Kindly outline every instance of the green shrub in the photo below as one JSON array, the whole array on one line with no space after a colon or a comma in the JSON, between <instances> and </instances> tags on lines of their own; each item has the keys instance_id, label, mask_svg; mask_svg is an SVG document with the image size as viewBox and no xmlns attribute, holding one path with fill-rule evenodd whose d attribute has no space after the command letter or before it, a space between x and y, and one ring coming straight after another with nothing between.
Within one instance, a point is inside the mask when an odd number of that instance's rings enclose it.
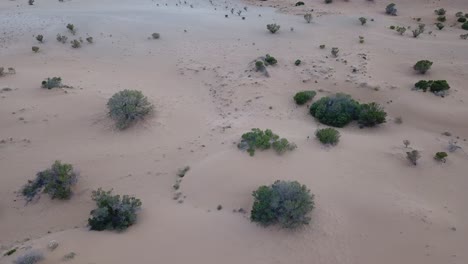
<instances>
[{"instance_id":1,"label":"green shrub","mask_svg":"<svg viewBox=\"0 0 468 264\"><path fill-rule=\"evenodd\" d=\"M73 49L74 48L80 48L81 46L81 42L75 39L70 42Z\"/></svg>"},{"instance_id":2,"label":"green shrub","mask_svg":"<svg viewBox=\"0 0 468 264\"><path fill-rule=\"evenodd\" d=\"M315 135L320 142L324 144L335 145L339 142L340 135L339 131L333 128L325 128L323 129L318 129L315 133Z\"/></svg>"},{"instance_id":3,"label":"green shrub","mask_svg":"<svg viewBox=\"0 0 468 264\"><path fill-rule=\"evenodd\" d=\"M397 27L396 31L401 35L403 35L406 31L406 27Z\"/></svg>"},{"instance_id":4,"label":"green shrub","mask_svg":"<svg viewBox=\"0 0 468 264\"><path fill-rule=\"evenodd\" d=\"M273 224L278 224L284 228L295 228L309 224L310 220L309 213L314 209L314 195L310 193L306 186L301 184L296 181L277 181L270 186L262 186L253 192L254 202L250 218L252 222L256 222L264 226L267 226Z\"/></svg>"},{"instance_id":5,"label":"green shrub","mask_svg":"<svg viewBox=\"0 0 468 264\"><path fill-rule=\"evenodd\" d=\"M93 37L87 37L86 40L89 44L92 44L93 42Z\"/></svg>"},{"instance_id":6,"label":"green shrub","mask_svg":"<svg viewBox=\"0 0 468 264\"><path fill-rule=\"evenodd\" d=\"M397 10L395 6L397 5L393 3L392 3L386 6L386 14L392 15L395 16L397 15Z\"/></svg>"},{"instance_id":7,"label":"green shrub","mask_svg":"<svg viewBox=\"0 0 468 264\"><path fill-rule=\"evenodd\" d=\"M296 60L294 64L297 66L298 66L302 63L301 60L297 59L299 60Z\"/></svg>"},{"instance_id":8,"label":"green shrub","mask_svg":"<svg viewBox=\"0 0 468 264\"><path fill-rule=\"evenodd\" d=\"M307 23L310 23L312 19L312 14L308 13L304 15L304 19L305 19Z\"/></svg>"},{"instance_id":9,"label":"green shrub","mask_svg":"<svg viewBox=\"0 0 468 264\"><path fill-rule=\"evenodd\" d=\"M436 15L441 16L445 15L446 14L446 10L443 8L439 8L441 9L438 9L434 11Z\"/></svg>"},{"instance_id":10,"label":"green shrub","mask_svg":"<svg viewBox=\"0 0 468 264\"><path fill-rule=\"evenodd\" d=\"M46 80L42 81L41 86L43 88L49 89L56 88L60 88L62 85L61 81L62 81L61 77L53 77L51 78L47 78Z\"/></svg>"},{"instance_id":11,"label":"green shrub","mask_svg":"<svg viewBox=\"0 0 468 264\"><path fill-rule=\"evenodd\" d=\"M421 60L416 63L413 68L417 71L423 74L425 74L431 67L433 63L434 62L432 62L428 60Z\"/></svg>"},{"instance_id":12,"label":"green shrub","mask_svg":"<svg viewBox=\"0 0 468 264\"><path fill-rule=\"evenodd\" d=\"M436 26L439 30L441 30L445 27L444 24L440 23L437 23Z\"/></svg>"},{"instance_id":13,"label":"green shrub","mask_svg":"<svg viewBox=\"0 0 468 264\"><path fill-rule=\"evenodd\" d=\"M464 17L460 17L460 19L459 17L457 21L461 23L464 23L468 20Z\"/></svg>"},{"instance_id":14,"label":"green shrub","mask_svg":"<svg viewBox=\"0 0 468 264\"><path fill-rule=\"evenodd\" d=\"M332 47L331 54L335 57L337 57L339 52L339 48L335 47Z\"/></svg>"},{"instance_id":15,"label":"green shrub","mask_svg":"<svg viewBox=\"0 0 468 264\"><path fill-rule=\"evenodd\" d=\"M464 22L466 23L462 24L461 28L462 26L462 29L467 30L468 30L468 22Z\"/></svg>"},{"instance_id":16,"label":"green shrub","mask_svg":"<svg viewBox=\"0 0 468 264\"><path fill-rule=\"evenodd\" d=\"M446 152L437 152L434 157L434 159L438 160L437 161L443 162L445 163L446 161L446 157L447 159L448 155Z\"/></svg>"},{"instance_id":17,"label":"green shrub","mask_svg":"<svg viewBox=\"0 0 468 264\"><path fill-rule=\"evenodd\" d=\"M342 127L346 125L353 120L358 119L359 109L359 103L351 98L351 96L344 94L339 93L335 95L330 97L324 97L319 100L311 105L310 110L311 115L318 119L322 123L331 126L338 127Z\"/></svg>"},{"instance_id":18,"label":"green shrub","mask_svg":"<svg viewBox=\"0 0 468 264\"><path fill-rule=\"evenodd\" d=\"M110 117L116 121L116 126L120 129L124 129L130 126L134 122L138 120L143 118L152 111L153 107L146 97L143 95L141 91L133 90L123 90L113 95L109 100L107 104L109 111Z\"/></svg>"},{"instance_id":19,"label":"green shrub","mask_svg":"<svg viewBox=\"0 0 468 264\"><path fill-rule=\"evenodd\" d=\"M40 34L36 36L36 40L42 43L43 41L43 35L40 35Z\"/></svg>"},{"instance_id":20,"label":"green shrub","mask_svg":"<svg viewBox=\"0 0 468 264\"><path fill-rule=\"evenodd\" d=\"M66 28L74 35L75 35L76 31L76 30L74 26L75 25L68 23L70 24L67 24Z\"/></svg>"},{"instance_id":21,"label":"green shrub","mask_svg":"<svg viewBox=\"0 0 468 264\"><path fill-rule=\"evenodd\" d=\"M62 43L65 44L67 42L68 38L67 36L63 35L57 34L57 38L56 36L57 41Z\"/></svg>"},{"instance_id":22,"label":"green shrub","mask_svg":"<svg viewBox=\"0 0 468 264\"><path fill-rule=\"evenodd\" d=\"M277 62L276 58L273 57L268 54L267 53L264 60L266 65L273 65L277 64Z\"/></svg>"},{"instance_id":23,"label":"green shrub","mask_svg":"<svg viewBox=\"0 0 468 264\"><path fill-rule=\"evenodd\" d=\"M158 33L152 33L152 38L155 39L159 39L160 38L160 34Z\"/></svg>"},{"instance_id":24,"label":"green shrub","mask_svg":"<svg viewBox=\"0 0 468 264\"><path fill-rule=\"evenodd\" d=\"M71 188L77 181L77 176L73 169L72 165L68 164L63 164L59 161L55 161L51 168L44 171L39 172L34 180L30 181L23 187L22 192L23 196L25 196L28 201L31 201L41 190L45 193L49 194L52 199L69 199L72 193Z\"/></svg>"},{"instance_id":25,"label":"green shrub","mask_svg":"<svg viewBox=\"0 0 468 264\"><path fill-rule=\"evenodd\" d=\"M36 53L40 51L39 50L40 48L36 46L33 46L32 49L32 51Z\"/></svg>"},{"instance_id":26,"label":"green shrub","mask_svg":"<svg viewBox=\"0 0 468 264\"><path fill-rule=\"evenodd\" d=\"M446 17L444 16L438 16L437 19L437 21L441 22L445 22L446 21Z\"/></svg>"},{"instance_id":27,"label":"green shrub","mask_svg":"<svg viewBox=\"0 0 468 264\"><path fill-rule=\"evenodd\" d=\"M137 212L141 207L142 203L139 199L125 195L122 196L118 195L112 195L112 190L108 191L103 191L100 187L97 191L93 191L92 195L92 199L96 202L97 208L91 211L91 218L87 219L91 230L95 230L99 231L104 230L124 230L135 223L137 219Z\"/></svg>"},{"instance_id":28,"label":"green shrub","mask_svg":"<svg viewBox=\"0 0 468 264\"><path fill-rule=\"evenodd\" d=\"M386 113L382 107L373 101L372 103L366 104L361 104L359 108L358 123L363 127L371 127L386 122Z\"/></svg>"},{"instance_id":29,"label":"green shrub","mask_svg":"<svg viewBox=\"0 0 468 264\"><path fill-rule=\"evenodd\" d=\"M456 13L455 16L456 17L458 18L463 17L463 12L460 11Z\"/></svg>"},{"instance_id":30,"label":"green shrub","mask_svg":"<svg viewBox=\"0 0 468 264\"><path fill-rule=\"evenodd\" d=\"M296 3L295 6L300 6L304 5L304 2L300 1Z\"/></svg>"},{"instance_id":31,"label":"green shrub","mask_svg":"<svg viewBox=\"0 0 468 264\"><path fill-rule=\"evenodd\" d=\"M295 101L298 105L302 105L309 101L313 99L313 98L316 94L316 92L311 90L309 91L301 91L295 94L294 99Z\"/></svg>"},{"instance_id":32,"label":"green shrub","mask_svg":"<svg viewBox=\"0 0 468 264\"><path fill-rule=\"evenodd\" d=\"M280 28L280 25L274 24L268 24L267 27L268 30L273 34L277 32Z\"/></svg>"},{"instance_id":33,"label":"green shrub","mask_svg":"<svg viewBox=\"0 0 468 264\"><path fill-rule=\"evenodd\" d=\"M413 150L409 152L406 152L407 156L407 158L413 165L417 165L417 162L420 158L421 157L419 151L417 150Z\"/></svg>"},{"instance_id":34,"label":"green shrub","mask_svg":"<svg viewBox=\"0 0 468 264\"><path fill-rule=\"evenodd\" d=\"M415 84L415 87L420 90L422 90L425 92L426 92L428 88L431 92L436 93L446 91L450 89L450 87L447 81L445 80L432 80L424 81L426 80L421 80Z\"/></svg>"},{"instance_id":35,"label":"green shrub","mask_svg":"<svg viewBox=\"0 0 468 264\"><path fill-rule=\"evenodd\" d=\"M392 24L389 28L392 30L395 30L397 28L393 25Z\"/></svg>"},{"instance_id":36,"label":"green shrub","mask_svg":"<svg viewBox=\"0 0 468 264\"><path fill-rule=\"evenodd\" d=\"M249 156L254 156L256 149L263 150L269 149L273 146L274 150L279 154L283 153L287 150L292 150L296 148L295 144L290 142L283 138L280 139L280 137L272 132L269 128L264 131L257 128L253 128L250 132L244 133L241 137L241 141L238 145L238 149L245 150L251 155Z\"/></svg>"}]
</instances>

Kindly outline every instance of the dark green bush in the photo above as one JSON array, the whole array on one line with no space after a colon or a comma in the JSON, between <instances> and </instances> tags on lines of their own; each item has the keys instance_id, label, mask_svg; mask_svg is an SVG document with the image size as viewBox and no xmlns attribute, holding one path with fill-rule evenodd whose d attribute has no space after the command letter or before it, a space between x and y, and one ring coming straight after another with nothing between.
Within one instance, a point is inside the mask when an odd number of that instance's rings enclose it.
<instances>
[{"instance_id":1,"label":"dark green bush","mask_svg":"<svg viewBox=\"0 0 468 264\"><path fill-rule=\"evenodd\" d=\"M460 19L459 17L457 21L461 23L464 23L468 20L464 17L460 17Z\"/></svg>"},{"instance_id":2,"label":"dark green bush","mask_svg":"<svg viewBox=\"0 0 468 264\"><path fill-rule=\"evenodd\" d=\"M335 145L339 142L340 135L339 131L333 128L325 128L323 129L318 129L315 133L315 135L320 142L324 144Z\"/></svg>"},{"instance_id":3,"label":"dark green bush","mask_svg":"<svg viewBox=\"0 0 468 264\"><path fill-rule=\"evenodd\" d=\"M291 143L284 138L280 138L279 136L275 134L269 129L263 131L257 128L255 128L250 131L242 135L241 141L238 145L239 149L248 151L251 156L254 156L256 149L263 150L269 149L273 146L274 150L279 154L281 154L288 150L293 150L297 146L293 143Z\"/></svg>"},{"instance_id":4,"label":"dark green bush","mask_svg":"<svg viewBox=\"0 0 468 264\"><path fill-rule=\"evenodd\" d=\"M331 126L338 127L342 127L346 125L353 120L355 120L358 118L359 110L359 103L351 98L351 96L344 94L339 93L335 95L328 97L324 97L319 100L311 105L310 110L311 115L318 119L322 123Z\"/></svg>"},{"instance_id":5,"label":"dark green bush","mask_svg":"<svg viewBox=\"0 0 468 264\"><path fill-rule=\"evenodd\" d=\"M387 14L391 15L396 16L397 14L396 4L392 3L386 6L386 14Z\"/></svg>"},{"instance_id":6,"label":"dark green bush","mask_svg":"<svg viewBox=\"0 0 468 264\"><path fill-rule=\"evenodd\" d=\"M435 93L448 90L450 89L450 87L446 80L434 80L436 81L432 81L432 83L430 89L431 92Z\"/></svg>"},{"instance_id":7,"label":"dark green bush","mask_svg":"<svg viewBox=\"0 0 468 264\"><path fill-rule=\"evenodd\" d=\"M363 127L371 127L386 122L386 113L382 107L373 101L372 103L366 104L361 104L359 108L358 123Z\"/></svg>"},{"instance_id":8,"label":"dark green bush","mask_svg":"<svg viewBox=\"0 0 468 264\"><path fill-rule=\"evenodd\" d=\"M122 196L118 195L112 195L112 190L108 191L103 191L100 187L97 191L93 191L92 195L92 199L96 202L97 208L91 211L91 218L87 219L91 230L95 230L99 231L104 230L123 230L134 224L137 219L137 212L141 207L142 203L139 199L125 195Z\"/></svg>"},{"instance_id":9,"label":"dark green bush","mask_svg":"<svg viewBox=\"0 0 468 264\"><path fill-rule=\"evenodd\" d=\"M461 28L462 26L462 29L467 30L468 30L468 22L464 22L466 23L462 24Z\"/></svg>"},{"instance_id":10,"label":"dark green bush","mask_svg":"<svg viewBox=\"0 0 468 264\"><path fill-rule=\"evenodd\" d=\"M445 25L441 23L437 23L436 26L439 30L442 30L445 26Z\"/></svg>"},{"instance_id":11,"label":"dark green bush","mask_svg":"<svg viewBox=\"0 0 468 264\"><path fill-rule=\"evenodd\" d=\"M52 78L47 78L46 80L42 81L41 86L43 88L51 89L54 88L60 88L62 85L61 81L63 80L59 77L54 77Z\"/></svg>"},{"instance_id":12,"label":"dark green bush","mask_svg":"<svg viewBox=\"0 0 468 264\"><path fill-rule=\"evenodd\" d=\"M438 160L437 161L443 162L445 163L446 161L446 157L447 159L448 155L446 152L437 152L434 157L434 159Z\"/></svg>"},{"instance_id":13,"label":"dark green bush","mask_svg":"<svg viewBox=\"0 0 468 264\"><path fill-rule=\"evenodd\" d=\"M325 0L324 2L327 4L332 3L333 0Z\"/></svg>"},{"instance_id":14,"label":"dark green bush","mask_svg":"<svg viewBox=\"0 0 468 264\"><path fill-rule=\"evenodd\" d=\"M296 3L295 6L300 6L304 5L304 2L300 1Z\"/></svg>"},{"instance_id":15,"label":"dark green bush","mask_svg":"<svg viewBox=\"0 0 468 264\"><path fill-rule=\"evenodd\" d=\"M432 62L428 60L421 60L416 63L413 68L417 71L423 74L425 74L431 67L433 63L434 62Z\"/></svg>"},{"instance_id":16,"label":"dark green bush","mask_svg":"<svg viewBox=\"0 0 468 264\"><path fill-rule=\"evenodd\" d=\"M152 111L153 107L146 97L143 95L141 91L133 90L123 90L113 95L109 100L107 104L109 111L110 117L116 121L116 126L120 129L124 129L130 126L134 122L138 120L143 118Z\"/></svg>"},{"instance_id":17,"label":"dark green bush","mask_svg":"<svg viewBox=\"0 0 468 264\"><path fill-rule=\"evenodd\" d=\"M439 8L441 9L438 9L434 11L436 15L441 16L445 15L446 14L446 10L443 8Z\"/></svg>"},{"instance_id":18,"label":"dark green bush","mask_svg":"<svg viewBox=\"0 0 468 264\"><path fill-rule=\"evenodd\" d=\"M29 202L41 191L45 193L49 194L52 199L69 199L72 193L71 188L77 181L77 176L73 169L72 165L68 164L63 164L59 161L55 161L51 168L44 171L39 172L34 180L30 180L22 189L22 193Z\"/></svg>"},{"instance_id":19,"label":"dark green bush","mask_svg":"<svg viewBox=\"0 0 468 264\"><path fill-rule=\"evenodd\" d=\"M296 60L294 64L297 66L299 66L301 64L301 60L297 59L299 60Z\"/></svg>"},{"instance_id":20,"label":"dark green bush","mask_svg":"<svg viewBox=\"0 0 468 264\"><path fill-rule=\"evenodd\" d=\"M263 61L256 61L255 64L256 70L259 71L263 71L265 69L265 65L264 65Z\"/></svg>"},{"instance_id":21,"label":"dark green bush","mask_svg":"<svg viewBox=\"0 0 468 264\"><path fill-rule=\"evenodd\" d=\"M416 89L423 90L425 93L430 86L431 86L432 82L432 81L421 80L419 81L415 84Z\"/></svg>"},{"instance_id":22,"label":"dark green bush","mask_svg":"<svg viewBox=\"0 0 468 264\"><path fill-rule=\"evenodd\" d=\"M295 228L309 224L310 220L309 213L314 209L314 195L310 193L306 186L301 184L296 181L276 181L272 186L262 186L253 192L254 202L250 217L251 221L256 222L262 225L267 226L273 224L278 224L284 228Z\"/></svg>"},{"instance_id":23,"label":"dark green bush","mask_svg":"<svg viewBox=\"0 0 468 264\"><path fill-rule=\"evenodd\" d=\"M446 21L446 17L444 16L438 16L437 21L441 22L445 22Z\"/></svg>"},{"instance_id":24,"label":"dark green bush","mask_svg":"<svg viewBox=\"0 0 468 264\"><path fill-rule=\"evenodd\" d=\"M268 65L273 65L277 64L277 60L273 57L268 54L267 53L265 57L264 61L265 59L265 64Z\"/></svg>"},{"instance_id":25,"label":"dark green bush","mask_svg":"<svg viewBox=\"0 0 468 264\"><path fill-rule=\"evenodd\" d=\"M315 98L316 92L311 90L309 91L301 91L295 94L294 98L295 102L299 105L302 105L311 100L312 100L314 96Z\"/></svg>"}]
</instances>

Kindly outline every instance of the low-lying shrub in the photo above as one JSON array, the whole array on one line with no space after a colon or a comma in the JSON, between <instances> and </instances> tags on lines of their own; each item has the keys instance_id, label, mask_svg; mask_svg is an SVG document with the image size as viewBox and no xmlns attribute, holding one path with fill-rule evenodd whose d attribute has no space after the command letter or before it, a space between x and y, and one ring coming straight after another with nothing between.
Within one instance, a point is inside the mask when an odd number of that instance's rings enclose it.
<instances>
[{"instance_id":1,"label":"low-lying shrub","mask_svg":"<svg viewBox=\"0 0 468 264\"><path fill-rule=\"evenodd\" d=\"M359 20L361 22L361 26L362 25L366 24L367 20L365 17L360 17Z\"/></svg>"},{"instance_id":2,"label":"low-lying shrub","mask_svg":"<svg viewBox=\"0 0 468 264\"><path fill-rule=\"evenodd\" d=\"M461 28L465 30L468 30L468 22L466 22L462 24Z\"/></svg>"},{"instance_id":3,"label":"low-lying shrub","mask_svg":"<svg viewBox=\"0 0 468 264\"><path fill-rule=\"evenodd\" d=\"M297 66L299 66L302 62L302 61L298 59L299 60L297 60L293 63Z\"/></svg>"},{"instance_id":4,"label":"low-lying shrub","mask_svg":"<svg viewBox=\"0 0 468 264\"><path fill-rule=\"evenodd\" d=\"M45 79L47 80L42 81L41 86L43 88L49 89L56 88L60 88L62 85L62 81L61 77L54 77L50 78Z\"/></svg>"},{"instance_id":5,"label":"low-lying shrub","mask_svg":"<svg viewBox=\"0 0 468 264\"><path fill-rule=\"evenodd\" d=\"M40 51L39 50L40 48L36 46L32 46L32 51L36 53Z\"/></svg>"},{"instance_id":6,"label":"low-lying shrub","mask_svg":"<svg viewBox=\"0 0 468 264\"><path fill-rule=\"evenodd\" d=\"M279 136L275 134L269 129L263 131L257 128L255 128L250 131L246 133L241 136L241 141L238 145L238 149L245 150L251 155L249 156L254 156L256 149L265 150L273 147L275 151L279 154L281 154L288 150L292 150L296 148L295 144L290 142L284 138L280 138Z\"/></svg>"},{"instance_id":7,"label":"low-lying shrub","mask_svg":"<svg viewBox=\"0 0 468 264\"><path fill-rule=\"evenodd\" d=\"M361 127L372 127L386 122L386 113L382 107L373 101L372 103L366 104L362 104L359 106L358 123L359 123Z\"/></svg>"},{"instance_id":8,"label":"low-lying shrub","mask_svg":"<svg viewBox=\"0 0 468 264\"><path fill-rule=\"evenodd\" d=\"M36 40L42 43L43 41L43 35L40 35L40 34L36 36Z\"/></svg>"},{"instance_id":9,"label":"low-lying shrub","mask_svg":"<svg viewBox=\"0 0 468 264\"><path fill-rule=\"evenodd\" d=\"M313 99L313 98L316 94L316 92L311 90L309 91L301 91L295 94L294 99L297 105L302 105L309 101Z\"/></svg>"},{"instance_id":10,"label":"low-lying shrub","mask_svg":"<svg viewBox=\"0 0 468 264\"><path fill-rule=\"evenodd\" d=\"M387 14L391 15L396 16L397 14L396 4L392 3L386 6L386 14Z\"/></svg>"},{"instance_id":11,"label":"low-lying shrub","mask_svg":"<svg viewBox=\"0 0 468 264\"><path fill-rule=\"evenodd\" d=\"M34 264L38 263L44 259L44 256L42 252L37 250L30 250L25 253L25 254L20 256L13 261L14 264Z\"/></svg>"},{"instance_id":12,"label":"low-lying shrub","mask_svg":"<svg viewBox=\"0 0 468 264\"><path fill-rule=\"evenodd\" d=\"M305 19L307 23L310 23L312 19L312 14L308 13L304 15L304 19Z\"/></svg>"},{"instance_id":13,"label":"low-lying shrub","mask_svg":"<svg viewBox=\"0 0 468 264\"><path fill-rule=\"evenodd\" d=\"M442 30L445 26L445 25L441 23L437 23L436 26L439 30Z\"/></svg>"},{"instance_id":14,"label":"low-lying shrub","mask_svg":"<svg viewBox=\"0 0 468 264\"><path fill-rule=\"evenodd\" d=\"M413 150L409 152L406 152L407 156L407 158L413 165L417 165L417 162L420 158L421 157L419 151L417 150Z\"/></svg>"},{"instance_id":15,"label":"low-lying shrub","mask_svg":"<svg viewBox=\"0 0 468 264\"><path fill-rule=\"evenodd\" d=\"M460 17L460 19L459 17L457 21L461 23L464 23L468 20L464 17Z\"/></svg>"},{"instance_id":16,"label":"low-lying shrub","mask_svg":"<svg viewBox=\"0 0 468 264\"><path fill-rule=\"evenodd\" d=\"M306 186L301 184L296 181L277 181L270 186L262 186L253 192L254 202L250 218L252 222L256 222L264 226L275 224L279 224L282 228L295 228L309 224L311 219L309 215L314 207L314 196Z\"/></svg>"},{"instance_id":17,"label":"low-lying shrub","mask_svg":"<svg viewBox=\"0 0 468 264\"><path fill-rule=\"evenodd\" d=\"M324 144L330 145L334 145L338 144L340 136L340 135L339 131L333 128L325 128L323 129L318 129L315 133L315 135L320 142Z\"/></svg>"},{"instance_id":18,"label":"low-lying shrub","mask_svg":"<svg viewBox=\"0 0 468 264\"><path fill-rule=\"evenodd\" d=\"M100 187L97 191L93 191L92 198L96 203L97 208L91 211L91 218L87 219L91 230L95 230L99 231L106 230L124 230L135 223L137 219L137 213L140 209L142 204L139 199L126 195L121 196L119 195L112 195L112 190L108 191L103 191Z\"/></svg>"},{"instance_id":19,"label":"low-lying shrub","mask_svg":"<svg viewBox=\"0 0 468 264\"><path fill-rule=\"evenodd\" d=\"M271 56L268 54L266 54L264 61L265 61L265 65L273 65L277 64L277 61L275 57Z\"/></svg>"},{"instance_id":20,"label":"low-lying shrub","mask_svg":"<svg viewBox=\"0 0 468 264\"><path fill-rule=\"evenodd\" d=\"M445 163L446 161L447 156L448 158L448 154L445 152L437 152L434 157L434 159L440 162L441 162Z\"/></svg>"},{"instance_id":21,"label":"low-lying shrub","mask_svg":"<svg viewBox=\"0 0 468 264\"><path fill-rule=\"evenodd\" d=\"M65 44L67 42L68 38L67 36L63 35L57 34L57 38L56 36L57 41L62 43Z\"/></svg>"},{"instance_id":22,"label":"low-lying shrub","mask_svg":"<svg viewBox=\"0 0 468 264\"><path fill-rule=\"evenodd\" d=\"M268 24L267 27L268 30L273 34L277 32L280 28L280 25L274 24Z\"/></svg>"},{"instance_id":23,"label":"low-lying shrub","mask_svg":"<svg viewBox=\"0 0 468 264\"><path fill-rule=\"evenodd\" d=\"M419 90L423 90L425 93L428 89L432 92L435 93L443 91L446 91L450 89L450 87L447 81L445 80L420 80L415 84L415 88Z\"/></svg>"},{"instance_id":24,"label":"low-lying shrub","mask_svg":"<svg viewBox=\"0 0 468 264\"><path fill-rule=\"evenodd\" d=\"M29 202L37 195L42 191L45 193L49 194L52 199L69 199L72 193L71 187L77 182L77 175L74 171L72 165L68 164L63 164L59 161L55 161L51 168L37 173L36 178L33 180L28 181L28 183L23 187L21 192Z\"/></svg>"},{"instance_id":25,"label":"low-lying shrub","mask_svg":"<svg viewBox=\"0 0 468 264\"><path fill-rule=\"evenodd\" d=\"M147 97L143 95L141 91L133 90L127 90L127 89L114 94L108 101L107 105L109 112L109 116L116 121L116 126L120 129L124 129L128 127L133 123L138 120L142 119L151 112L153 108L152 104L148 101Z\"/></svg>"}]
</instances>

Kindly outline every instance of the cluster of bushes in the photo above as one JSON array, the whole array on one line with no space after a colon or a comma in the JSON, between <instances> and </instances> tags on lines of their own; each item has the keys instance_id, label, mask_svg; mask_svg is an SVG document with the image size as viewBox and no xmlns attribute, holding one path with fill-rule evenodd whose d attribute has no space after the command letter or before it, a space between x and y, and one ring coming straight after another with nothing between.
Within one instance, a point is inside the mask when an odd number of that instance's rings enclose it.
<instances>
[{"instance_id":1,"label":"cluster of bushes","mask_svg":"<svg viewBox=\"0 0 468 264\"><path fill-rule=\"evenodd\" d=\"M35 180L29 180L27 184L22 188L21 192L24 197L29 201L30 201L40 193L41 191L48 194L53 199L69 199L72 193L71 187L77 182L77 175L73 169L73 166L65 163L63 164L59 161L55 161L51 168L37 173Z\"/></svg>"},{"instance_id":2,"label":"cluster of bushes","mask_svg":"<svg viewBox=\"0 0 468 264\"><path fill-rule=\"evenodd\" d=\"M250 217L251 221L256 222L262 225L266 226L274 224L278 224L284 228L295 228L309 224L311 219L309 213L314 209L314 196L306 186L296 181L277 181L270 186L262 186L253 192L254 202Z\"/></svg>"},{"instance_id":3,"label":"cluster of bushes","mask_svg":"<svg viewBox=\"0 0 468 264\"><path fill-rule=\"evenodd\" d=\"M361 127L371 127L386 122L386 113L382 107L376 103L362 104L352 99L349 95L339 93L332 96L322 98L311 105L310 110L311 115L318 119L321 123L335 127L343 127L352 121L357 120Z\"/></svg>"},{"instance_id":4,"label":"cluster of bushes","mask_svg":"<svg viewBox=\"0 0 468 264\"><path fill-rule=\"evenodd\" d=\"M244 133L241 137L241 141L238 145L238 149L245 150L251 155L249 156L254 156L256 149L262 150L266 150L272 148L279 154L283 154L284 152L294 150L296 147L296 145L284 138L280 138L279 136L275 134L269 129L263 131L257 128L253 128L250 132Z\"/></svg>"},{"instance_id":5,"label":"cluster of bushes","mask_svg":"<svg viewBox=\"0 0 468 264\"><path fill-rule=\"evenodd\" d=\"M450 87L446 80L420 80L415 84L415 88L419 90L423 90L425 92L429 89L430 92L436 93L445 92L450 89Z\"/></svg>"}]
</instances>

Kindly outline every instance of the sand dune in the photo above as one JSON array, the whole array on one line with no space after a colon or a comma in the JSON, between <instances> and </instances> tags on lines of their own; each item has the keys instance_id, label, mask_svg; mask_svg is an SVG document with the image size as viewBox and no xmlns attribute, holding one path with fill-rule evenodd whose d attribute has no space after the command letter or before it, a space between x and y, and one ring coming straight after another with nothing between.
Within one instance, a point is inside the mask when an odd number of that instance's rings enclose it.
<instances>
[{"instance_id":1,"label":"sand dune","mask_svg":"<svg viewBox=\"0 0 468 264\"><path fill-rule=\"evenodd\" d=\"M63 255L70 252L78 254L69 263L311 263L335 264L380 263L467 263L468 224L467 185L468 155L463 151L451 152L446 163L437 163L433 158L435 151L446 151L449 140L457 140L461 148L468 149L467 41L459 38L465 31L455 25L455 11L468 11L468 1L396 1L400 16L384 15L385 1L339 1L326 5L318 0L305 0L305 6L293 7L295 1L191 0L176 6L176 1L144 0L93 1L89 0L38 0L30 7L25 0L0 2L0 67L14 67L17 74L0 76L0 89L8 87L13 90L0 93L0 200L0 263L10 263L30 247L46 251L45 263L61 263ZM341 129L341 142L332 148L322 146L313 136L316 129L323 126L311 117L306 106L297 107L292 99L293 94L306 88L318 91L317 98L342 91L363 102L379 102L388 113L387 123L375 128L360 129L354 124ZM311 225L294 231L262 227L250 222L251 194L259 185L270 184L277 179L298 181L307 185L317 197ZM87 219L94 206L90 193L99 187L137 196L143 203L138 222L123 233L88 231ZM51 200L45 195L28 205L18 193L22 185L57 159L70 163L79 170L79 180L70 201ZM124 131L116 130L107 115L106 101L121 89L140 89L156 107L153 115ZM259 152L253 158L236 148L241 134L254 127L268 128L296 143L298 149L280 156L271 151ZM451 85L451 93L444 98L411 90L419 79L446 79ZM389 25L418 27L413 17L421 17L428 31L415 40L408 30L403 37L389 29ZM253 70L249 63L266 54L275 55L279 64L269 68L269 78ZM58 33L74 38L92 36L95 42L75 49L56 41ZM191 168L182 181L183 204L173 200L177 170L187 165ZM42 79L59 75L72 88L47 90L40 88ZM412 166L405 158L404 138L410 140L412 147L421 151L422 157L418 166ZM415 61L428 58L435 63L425 77L412 70ZM442 31L436 30L433 9L446 8L448 21ZM276 35L265 30L268 23L278 23L282 27ZM313 8L313 23L307 24L301 16ZM75 37L66 32L66 23L72 23L78 28ZM47 251L47 242L59 240L60 246L53 252ZM5 251L16 247L20 248L13 256L2 256ZM340 47L338 59L331 56L330 47ZM37 43L33 35L44 34L44 43ZM148 39L154 31L162 34L159 40ZM362 27L358 19L362 15L370 20ZM33 45L41 47L36 55L30 50ZM243 11L241 15L231 14L230 8ZM365 44L359 44L358 36L365 36ZM403 119L402 125L393 122L398 116ZM301 59L301 66L294 66L295 59ZM241 208L247 213L233 212ZM452 136L441 135L448 130Z\"/></svg>"}]
</instances>

